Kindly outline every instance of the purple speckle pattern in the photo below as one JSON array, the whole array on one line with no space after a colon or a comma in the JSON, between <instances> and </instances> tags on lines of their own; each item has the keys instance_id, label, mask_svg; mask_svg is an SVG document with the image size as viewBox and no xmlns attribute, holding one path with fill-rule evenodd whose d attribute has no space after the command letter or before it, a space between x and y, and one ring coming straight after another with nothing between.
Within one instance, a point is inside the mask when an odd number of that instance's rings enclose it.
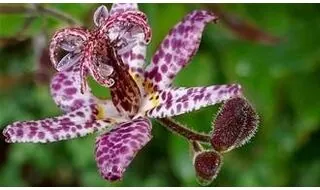
<instances>
[{"instance_id":1,"label":"purple speckle pattern","mask_svg":"<svg viewBox=\"0 0 320 190\"><path fill-rule=\"evenodd\" d=\"M200 109L200 108L216 104L229 99L233 97L241 96L242 92L241 90L241 86L237 84L231 84L229 85L215 85L207 87L202 87L184 88L182 87L174 89L168 89L161 91L159 95L160 105L148 111L147 114L148 117L157 118L169 117L178 115Z\"/></svg>"},{"instance_id":2,"label":"purple speckle pattern","mask_svg":"<svg viewBox=\"0 0 320 190\"><path fill-rule=\"evenodd\" d=\"M174 77L181 69L187 65L190 60L197 51L200 44L202 33L206 24L217 19L217 17L210 12L201 10L202 11L197 10L192 12L186 16L183 20L174 27L165 38L154 55L152 59L151 64L147 66L145 75L147 79L152 80L154 84L156 89L164 89L170 85Z\"/></svg>"},{"instance_id":3,"label":"purple speckle pattern","mask_svg":"<svg viewBox=\"0 0 320 190\"><path fill-rule=\"evenodd\" d=\"M101 23L102 25L102 21L109 16L108 9L107 10L106 6L102 5L103 6L98 7L94 13L93 20L96 26L100 26Z\"/></svg>"},{"instance_id":4,"label":"purple speckle pattern","mask_svg":"<svg viewBox=\"0 0 320 190\"><path fill-rule=\"evenodd\" d=\"M80 90L81 85L80 70L80 64L77 64L64 71L59 72L55 74L51 81L51 87L50 85L51 94L55 102L59 107L61 109L65 111L65 112L69 112L90 104L96 102L96 98L91 94L89 86L83 94L82 94Z\"/></svg>"},{"instance_id":5,"label":"purple speckle pattern","mask_svg":"<svg viewBox=\"0 0 320 190\"><path fill-rule=\"evenodd\" d=\"M151 133L151 123L149 119L145 118L139 118L129 122L122 123L117 126L110 131L98 137L96 141L96 147L95 152L97 165L99 169L100 173L104 179L108 180L113 181L121 180L126 169L133 159L139 150L143 148L152 138Z\"/></svg>"},{"instance_id":6,"label":"purple speckle pattern","mask_svg":"<svg viewBox=\"0 0 320 190\"><path fill-rule=\"evenodd\" d=\"M107 59L104 60L109 67L113 67L113 69L109 69L108 74L104 75L105 69L100 62L94 61L102 57L108 57L109 51L117 50L117 55L121 56L124 60L122 61L128 65L132 72L135 70L141 69L144 62L145 54L145 45L151 41L151 29L147 22L147 18L145 14L137 9L137 4L114 4L109 15L106 6L101 6L94 12L94 21L96 26L91 30L83 28L68 28L62 29L56 32L51 40L49 50L51 62L58 71L63 71L73 65L80 64L81 86L81 92L85 91L87 86L85 83L86 79L86 75L84 73L88 70L90 75L102 86L109 87L115 83L114 78L109 78L116 66L112 65ZM69 52L61 61L61 48ZM140 74L136 72L134 74Z\"/></svg>"},{"instance_id":7,"label":"purple speckle pattern","mask_svg":"<svg viewBox=\"0 0 320 190\"><path fill-rule=\"evenodd\" d=\"M141 74L145 63L146 51L147 44L144 41L144 36L141 32L140 34L134 34L137 39L137 42L135 46L131 48L131 50L121 55L123 62L129 65L130 71L134 74L142 75ZM111 16L112 14L121 13L127 11L138 11L138 5L135 3L117 3L113 4L110 12ZM128 36L128 40L130 40L132 33Z\"/></svg>"},{"instance_id":8,"label":"purple speckle pattern","mask_svg":"<svg viewBox=\"0 0 320 190\"><path fill-rule=\"evenodd\" d=\"M143 148L151 139L151 122L144 116L153 117L169 117L199 109L234 97L241 96L241 88L239 84L208 86L210 87L174 88L170 85L178 72L187 65L189 61L196 52L200 43L202 32L206 24L217 19L212 13L205 11L195 11L189 14L170 31L153 57L150 65L144 69L146 50L146 44L151 40L151 31L144 13L138 11L136 4L119 4L113 4L110 14L103 5L95 14L94 21L98 27L92 31L80 28L71 28L58 31L54 36L50 46L50 58L54 66L61 69L53 78L50 86L51 94L55 102L66 114L61 116L35 121L16 122L6 127L3 132L6 142L38 142L43 143L50 142L78 137L113 126L97 138L95 152L97 165L102 176L109 181L121 180L125 171L139 150ZM122 109L117 110L111 100L99 100L92 95L86 81L87 74L91 74L98 83L103 85L105 81L100 78L99 67L91 63L94 58L106 49L106 40L102 37L109 33L110 40L129 27L129 31L124 32L120 39L127 41L134 41L133 45L123 51L120 58L125 63L118 67L124 69L129 68L135 81L126 87L139 86L140 93L144 99L136 105L142 118L135 115L128 116ZM80 52L80 60L70 55L61 62L59 54L60 48L70 53ZM120 100L130 98L130 93L121 94ZM118 81L129 81L122 77L128 75L119 75ZM132 101L130 102L124 106L132 106ZM115 72L119 73L119 69Z\"/></svg>"},{"instance_id":9,"label":"purple speckle pattern","mask_svg":"<svg viewBox=\"0 0 320 190\"><path fill-rule=\"evenodd\" d=\"M104 129L112 124L110 118L104 118L104 120L96 120L99 113L97 105L93 104L92 105L84 106L78 109L61 116L35 121L30 121L16 122L6 127L3 132L6 142L10 143L21 142L45 143L50 142L69 139L84 136L90 133Z\"/></svg>"},{"instance_id":10,"label":"purple speckle pattern","mask_svg":"<svg viewBox=\"0 0 320 190\"><path fill-rule=\"evenodd\" d=\"M121 13L127 11L134 11L138 10L138 5L135 3L114 3L111 8L110 13L110 14Z\"/></svg>"}]
</instances>

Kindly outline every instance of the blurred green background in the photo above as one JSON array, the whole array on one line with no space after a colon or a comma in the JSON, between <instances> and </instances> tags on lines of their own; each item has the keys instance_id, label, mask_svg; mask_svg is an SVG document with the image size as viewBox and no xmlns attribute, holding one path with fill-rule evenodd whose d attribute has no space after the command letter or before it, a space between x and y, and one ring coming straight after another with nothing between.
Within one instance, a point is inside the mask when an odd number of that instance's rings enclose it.
<instances>
[{"instance_id":1,"label":"blurred green background","mask_svg":"<svg viewBox=\"0 0 320 190\"><path fill-rule=\"evenodd\" d=\"M153 31L153 38L148 50L149 59L169 30L189 12L195 9L209 9L218 13L221 18L218 24L211 24L206 27L199 50L189 66L180 73L174 83L181 86L197 86L228 83L241 83L246 96L256 108L260 116L261 121L258 132L249 144L224 155L224 163L218 176L211 186L320 186L320 180L320 45L320 6L315 4L224 4L140 4L140 9L147 14ZM128 169L122 182L112 183L103 180L98 173L93 155L95 135L77 139L48 144L6 144L1 136L0 147L0 186L198 186L192 164L188 143L180 137L174 135L154 121L153 139L136 157ZM19 5L1 4L0 9L0 122L1 128L17 120L41 119L50 116L62 114L50 97L48 85L53 70L47 56L46 48L53 32L71 24L60 19L48 10L64 12L88 27L92 26L92 14L98 4L73 4ZM177 117L178 120L199 131L209 132L211 121L219 106L213 106L192 113ZM90 82L97 96L106 96L107 91ZM47 11L38 11L45 6Z\"/></svg>"}]
</instances>

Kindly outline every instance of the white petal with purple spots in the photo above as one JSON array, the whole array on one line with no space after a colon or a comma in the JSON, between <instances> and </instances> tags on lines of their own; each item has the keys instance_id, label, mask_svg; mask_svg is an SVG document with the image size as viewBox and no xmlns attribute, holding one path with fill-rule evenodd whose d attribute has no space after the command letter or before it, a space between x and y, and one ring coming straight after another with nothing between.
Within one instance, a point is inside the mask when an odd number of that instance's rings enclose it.
<instances>
[{"instance_id":1,"label":"white petal with purple spots","mask_svg":"<svg viewBox=\"0 0 320 190\"><path fill-rule=\"evenodd\" d=\"M117 126L110 131L104 134L97 138L96 143L96 147L95 152L97 165L102 176L106 179L112 181L121 180L126 169L133 159L139 150L140 150L152 139L151 132L151 122L146 118L140 118L128 122L122 123Z\"/></svg>"},{"instance_id":2,"label":"white petal with purple spots","mask_svg":"<svg viewBox=\"0 0 320 190\"><path fill-rule=\"evenodd\" d=\"M63 111L68 112L93 103L96 102L96 98L91 94L89 86L83 94L80 91L81 86L80 69L80 64L76 64L71 67L67 70L56 73L54 77L52 78L50 88L52 96L55 102Z\"/></svg>"},{"instance_id":3,"label":"white petal with purple spots","mask_svg":"<svg viewBox=\"0 0 320 190\"><path fill-rule=\"evenodd\" d=\"M231 85L217 85L206 87L181 88L173 89L167 89L160 92L159 97L160 102L158 106L148 111L147 112L147 116L155 118L170 117L178 115L200 109L200 108L216 104L228 99L233 98L231 97L241 96L241 86L237 84Z\"/></svg>"},{"instance_id":4,"label":"white petal with purple spots","mask_svg":"<svg viewBox=\"0 0 320 190\"><path fill-rule=\"evenodd\" d=\"M138 5L135 3L114 3L111 8L110 13L111 15L115 13L121 13L127 11L137 11L138 9Z\"/></svg>"},{"instance_id":5,"label":"white petal with purple spots","mask_svg":"<svg viewBox=\"0 0 320 190\"><path fill-rule=\"evenodd\" d=\"M194 11L189 14L179 23L172 29L162 42L152 59L151 64L147 66L145 75L147 79L150 79L156 87L154 88L161 90L171 85L171 83L174 78L179 71L188 64L190 60L197 51L200 44L202 33L206 24L217 19L217 17L210 12L206 11Z\"/></svg>"},{"instance_id":6,"label":"white petal with purple spots","mask_svg":"<svg viewBox=\"0 0 320 190\"><path fill-rule=\"evenodd\" d=\"M13 143L16 142L27 142L38 143L36 142L44 143L75 138L87 135L87 134L106 129L114 124L118 122L123 122L123 120L119 120L115 117L109 117L105 110L106 106L104 105L97 105L93 104L88 106L83 106L80 108L61 116L36 121L32 121L16 122L6 127L3 132L7 142ZM114 116L115 110L114 107L112 111L109 106L107 111L110 111L110 115Z\"/></svg>"}]
</instances>

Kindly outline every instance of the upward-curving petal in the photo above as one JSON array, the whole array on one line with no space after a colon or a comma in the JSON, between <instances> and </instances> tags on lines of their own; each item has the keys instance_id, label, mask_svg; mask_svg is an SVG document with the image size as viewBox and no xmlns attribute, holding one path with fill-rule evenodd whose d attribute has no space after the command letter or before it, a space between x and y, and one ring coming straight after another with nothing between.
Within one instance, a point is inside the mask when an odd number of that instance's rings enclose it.
<instances>
[{"instance_id":1,"label":"upward-curving petal","mask_svg":"<svg viewBox=\"0 0 320 190\"><path fill-rule=\"evenodd\" d=\"M111 8L110 13L111 14L117 13L121 13L127 11L134 11L138 10L138 5L135 3L114 3Z\"/></svg>"},{"instance_id":2,"label":"upward-curving petal","mask_svg":"<svg viewBox=\"0 0 320 190\"><path fill-rule=\"evenodd\" d=\"M49 53L50 59L53 65L57 70L58 68L58 64L60 61L61 57L61 53L63 53L63 50L69 52L77 51L83 43L85 41L89 38L89 33L86 29L80 28L67 28L57 31L54 35L50 43L49 49ZM74 52L77 53L79 52Z\"/></svg>"},{"instance_id":3,"label":"upward-curving petal","mask_svg":"<svg viewBox=\"0 0 320 190\"><path fill-rule=\"evenodd\" d=\"M123 62L129 65L130 71L132 74L133 75L139 74L141 78L143 75L143 69L146 62L146 53L147 45L148 44L144 43L143 36L143 34L138 34L140 35L139 40L136 41L134 46L131 49L131 50L121 55Z\"/></svg>"},{"instance_id":4,"label":"upward-curving petal","mask_svg":"<svg viewBox=\"0 0 320 190\"><path fill-rule=\"evenodd\" d=\"M12 143L19 142L30 142L35 143L39 142L43 143L56 141L70 139L77 137L84 136L90 133L104 129L113 125L118 122L123 122L123 119L119 115L113 106L111 102L104 104L93 104L85 106L61 116L36 121L32 121L16 122L8 126L2 131L6 139L6 142Z\"/></svg>"},{"instance_id":5,"label":"upward-curving petal","mask_svg":"<svg viewBox=\"0 0 320 190\"><path fill-rule=\"evenodd\" d=\"M102 30L107 30L107 34L111 41L114 41L119 53L125 64L129 65L130 71L135 75L141 75L143 71L143 67L145 63L146 49L147 44L151 38L151 30L148 24L146 15L138 10L138 5L135 3L113 3L110 13L110 17L104 22L106 22Z\"/></svg>"},{"instance_id":6,"label":"upward-curving petal","mask_svg":"<svg viewBox=\"0 0 320 190\"><path fill-rule=\"evenodd\" d=\"M238 96L241 96L242 92L241 91L241 86L237 84L230 85L215 85L207 87L180 88L175 89L171 88L161 91L159 95L159 105L147 111L147 116L154 118L170 117L178 115L200 109L200 108L216 104L228 99Z\"/></svg>"},{"instance_id":7,"label":"upward-curving petal","mask_svg":"<svg viewBox=\"0 0 320 190\"><path fill-rule=\"evenodd\" d=\"M172 29L162 42L158 49L151 60L151 64L147 66L146 71L146 79L152 81L156 89L164 89L171 85L172 81L176 75L181 69L187 65L190 60L197 51L200 44L202 33L206 24L217 19L217 18L213 13L206 11L201 11L197 10L189 14L179 23Z\"/></svg>"},{"instance_id":8,"label":"upward-curving petal","mask_svg":"<svg viewBox=\"0 0 320 190\"><path fill-rule=\"evenodd\" d=\"M66 70L56 73L54 77L52 78L50 88L52 96L55 102L63 111L68 112L75 110L79 108L96 102L98 100L91 94L89 86L86 90L82 95L81 90L80 64L75 64Z\"/></svg>"},{"instance_id":9,"label":"upward-curving petal","mask_svg":"<svg viewBox=\"0 0 320 190\"><path fill-rule=\"evenodd\" d=\"M97 138L96 143L96 147L95 152L97 165L103 178L112 181L121 180L124 172L131 162L139 150L143 148L152 137L151 134L151 122L146 118L139 118L129 122L123 123L118 125L110 131L104 134Z\"/></svg>"}]
</instances>

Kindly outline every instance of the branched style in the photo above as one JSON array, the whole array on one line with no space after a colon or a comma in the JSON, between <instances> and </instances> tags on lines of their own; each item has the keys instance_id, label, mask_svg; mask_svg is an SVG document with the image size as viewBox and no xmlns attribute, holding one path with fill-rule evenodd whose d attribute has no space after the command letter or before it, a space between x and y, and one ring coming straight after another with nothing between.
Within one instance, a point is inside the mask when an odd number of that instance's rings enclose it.
<instances>
[{"instance_id":1,"label":"branched style","mask_svg":"<svg viewBox=\"0 0 320 190\"><path fill-rule=\"evenodd\" d=\"M119 62L113 54L122 55L129 52L133 53L132 49L143 49L143 46L151 40L151 30L147 22L147 18L145 14L137 10L137 5L124 5L114 4L110 12L110 14L105 6L99 7L94 14L94 19L95 27L92 31L82 28L67 28L57 31L54 35L50 44L50 58L55 68L59 71L63 71L75 64L81 64L80 70L81 72L81 92L85 91L86 86L85 79L88 73L92 75L95 80L100 84L107 87L113 87L116 79L111 77L111 74L117 74L115 67L119 66ZM137 53L137 59L141 59L142 55ZM61 55L67 52L67 53L61 60Z\"/></svg>"}]
</instances>

